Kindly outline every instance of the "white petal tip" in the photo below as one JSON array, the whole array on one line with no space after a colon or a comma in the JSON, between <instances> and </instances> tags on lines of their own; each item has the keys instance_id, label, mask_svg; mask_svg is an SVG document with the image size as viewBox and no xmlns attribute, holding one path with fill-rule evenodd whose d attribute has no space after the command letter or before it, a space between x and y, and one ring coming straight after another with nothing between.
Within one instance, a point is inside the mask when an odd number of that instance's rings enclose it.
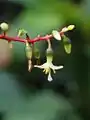
<instances>
[{"instance_id":1,"label":"white petal tip","mask_svg":"<svg viewBox=\"0 0 90 120\"><path fill-rule=\"evenodd\" d=\"M64 66L61 66L62 69Z\"/></svg>"},{"instance_id":2,"label":"white petal tip","mask_svg":"<svg viewBox=\"0 0 90 120\"><path fill-rule=\"evenodd\" d=\"M60 66L57 68L61 69L65 66Z\"/></svg>"},{"instance_id":3,"label":"white petal tip","mask_svg":"<svg viewBox=\"0 0 90 120\"><path fill-rule=\"evenodd\" d=\"M54 79L48 79L49 83L50 82Z\"/></svg>"},{"instance_id":4,"label":"white petal tip","mask_svg":"<svg viewBox=\"0 0 90 120\"><path fill-rule=\"evenodd\" d=\"M43 65L38 66L40 65L34 65L34 67L42 69L44 68Z\"/></svg>"},{"instance_id":5,"label":"white petal tip","mask_svg":"<svg viewBox=\"0 0 90 120\"><path fill-rule=\"evenodd\" d=\"M34 65L34 67L37 67L37 65Z\"/></svg>"},{"instance_id":6,"label":"white petal tip","mask_svg":"<svg viewBox=\"0 0 90 120\"><path fill-rule=\"evenodd\" d=\"M58 70L63 68L65 66L52 66L51 68L54 70Z\"/></svg>"},{"instance_id":7,"label":"white petal tip","mask_svg":"<svg viewBox=\"0 0 90 120\"><path fill-rule=\"evenodd\" d=\"M51 82L53 80L50 73L49 73L48 77L48 81Z\"/></svg>"}]
</instances>

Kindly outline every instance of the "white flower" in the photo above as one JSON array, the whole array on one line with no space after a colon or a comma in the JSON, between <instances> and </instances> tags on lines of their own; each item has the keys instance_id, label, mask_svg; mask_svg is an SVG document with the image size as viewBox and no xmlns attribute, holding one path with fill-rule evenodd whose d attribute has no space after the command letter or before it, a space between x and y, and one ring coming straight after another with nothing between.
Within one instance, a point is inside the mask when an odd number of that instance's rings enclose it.
<instances>
[{"instance_id":1,"label":"white flower","mask_svg":"<svg viewBox=\"0 0 90 120\"><path fill-rule=\"evenodd\" d=\"M48 81L52 81L53 80L51 76L51 68L55 74L57 72L54 70L58 70L63 68L63 66L57 66L53 65L52 60L53 60L53 56L47 56L47 62L42 65L38 66L40 65L35 65L33 66L41 69L45 69L42 71L46 73L44 74L48 74Z\"/></svg>"}]
</instances>

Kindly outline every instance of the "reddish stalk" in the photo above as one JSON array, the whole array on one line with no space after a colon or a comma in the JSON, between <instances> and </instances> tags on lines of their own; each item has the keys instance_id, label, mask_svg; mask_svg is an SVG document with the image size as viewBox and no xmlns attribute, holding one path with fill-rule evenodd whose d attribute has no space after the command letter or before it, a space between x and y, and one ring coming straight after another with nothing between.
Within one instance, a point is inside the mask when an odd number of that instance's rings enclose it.
<instances>
[{"instance_id":1,"label":"reddish stalk","mask_svg":"<svg viewBox=\"0 0 90 120\"><path fill-rule=\"evenodd\" d=\"M33 44L34 43L36 42L45 40L53 38L53 35L52 34L41 37L42 36L38 36L32 39L28 37L29 38L26 37L26 39L24 39L19 37L12 37L8 36L5 34L0 34L0 39L4 39L8 41L9 42L14 41L18 42L22 42L25 43L26 41L27 38L28 39L28 41L28 42ZM60 32L60 36L61 35L64 33Z\"/></svg>"}]
</instances>

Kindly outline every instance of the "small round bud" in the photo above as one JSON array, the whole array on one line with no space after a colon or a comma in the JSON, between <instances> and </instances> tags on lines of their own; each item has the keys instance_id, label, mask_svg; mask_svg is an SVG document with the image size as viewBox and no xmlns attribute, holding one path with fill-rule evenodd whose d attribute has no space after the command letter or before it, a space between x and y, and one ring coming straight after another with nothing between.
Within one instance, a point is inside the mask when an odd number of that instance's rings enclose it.
<instances>
[{"instance_id":1,"label":"small round bud","mask_svg":"<svg viewBox=\"0 0 90 120\"><path fill-rule=\"evenodd\" d=\"M1 30L6 31L7 31L9 27L7 23L2 23L0 24Z\"/></svg>"},{"instance_id":2,"label":"small round bud","mask_svg":"<svg viewBox=\"0 0 90 120\"><path fill-rule=\"evenodd\" d=\"M75 25L70 25L66 28L68 28L68 30L73 30L75 27Z\"/></svg>"},{"instance_id":3,"label":"small round bud","mask_svg":"<svg viewBox=\"0 0 90 120\"><path fill-rule=\"evenodd\" d=\"M67 32L68 30L68 28L64 27L61 32Z\"/></svg>"},{"instance_id":4,"label":"small round bud","mask_svg":"<svg viewBox=\"0 0 90 120\"><path fill-rule=\"evenodd\" d=\"M53 30L52 33L53 37L57 40L61 40L61 38L60 34L57 30Z\"/></svg>"}]
</instances>

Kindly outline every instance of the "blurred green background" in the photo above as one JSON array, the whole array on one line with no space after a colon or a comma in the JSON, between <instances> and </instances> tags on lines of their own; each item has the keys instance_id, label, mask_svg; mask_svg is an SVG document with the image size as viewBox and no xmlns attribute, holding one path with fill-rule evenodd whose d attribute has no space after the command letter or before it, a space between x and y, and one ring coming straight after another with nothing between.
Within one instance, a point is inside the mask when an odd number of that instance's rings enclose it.
<instances>
[{"instance_id":1,"label":"blurred green background","mask_svg":"<svg viewBox=\"0 0 90 120\"><path fill-rule=\"evenodd\" d=\"M0 69L0 120L85 120L90 120L90 100L89 77L90 79L89 72L90 47L90 32L89 34L90 28L90 13L89 15L90 7L90 0L7 0L0 0L0 22L8 22L10 26L10 29L8 33L11 36L16 36L18 28L23 28L28 31L29 35L33 38L37 36L38 34L42 35L49 34L54 29L59 29L70 24L75 24L76 28L72 31L67 33L67 36L71 39L72 43L72 52L69 56L65 52L62 43L59 44L57 40L52 42L54 51L55 52L54 57L54 64L57 65L63 64L64 68L53 75L54 80L50 83L48 82L46 77L41 70L37 69L33 69L31 73L28 72L27 67L27 60L25 56L24 44L16 42L13 42L13 45L11 61L8 66ZM41 50L41 64L45 62L45 50L47 46L45 42L40 42L35 45ZM2 57L3 52L0 52L0 56ZM4 44L2 49L6 49L5 48Z\"/></svg>"}]
</instances>

